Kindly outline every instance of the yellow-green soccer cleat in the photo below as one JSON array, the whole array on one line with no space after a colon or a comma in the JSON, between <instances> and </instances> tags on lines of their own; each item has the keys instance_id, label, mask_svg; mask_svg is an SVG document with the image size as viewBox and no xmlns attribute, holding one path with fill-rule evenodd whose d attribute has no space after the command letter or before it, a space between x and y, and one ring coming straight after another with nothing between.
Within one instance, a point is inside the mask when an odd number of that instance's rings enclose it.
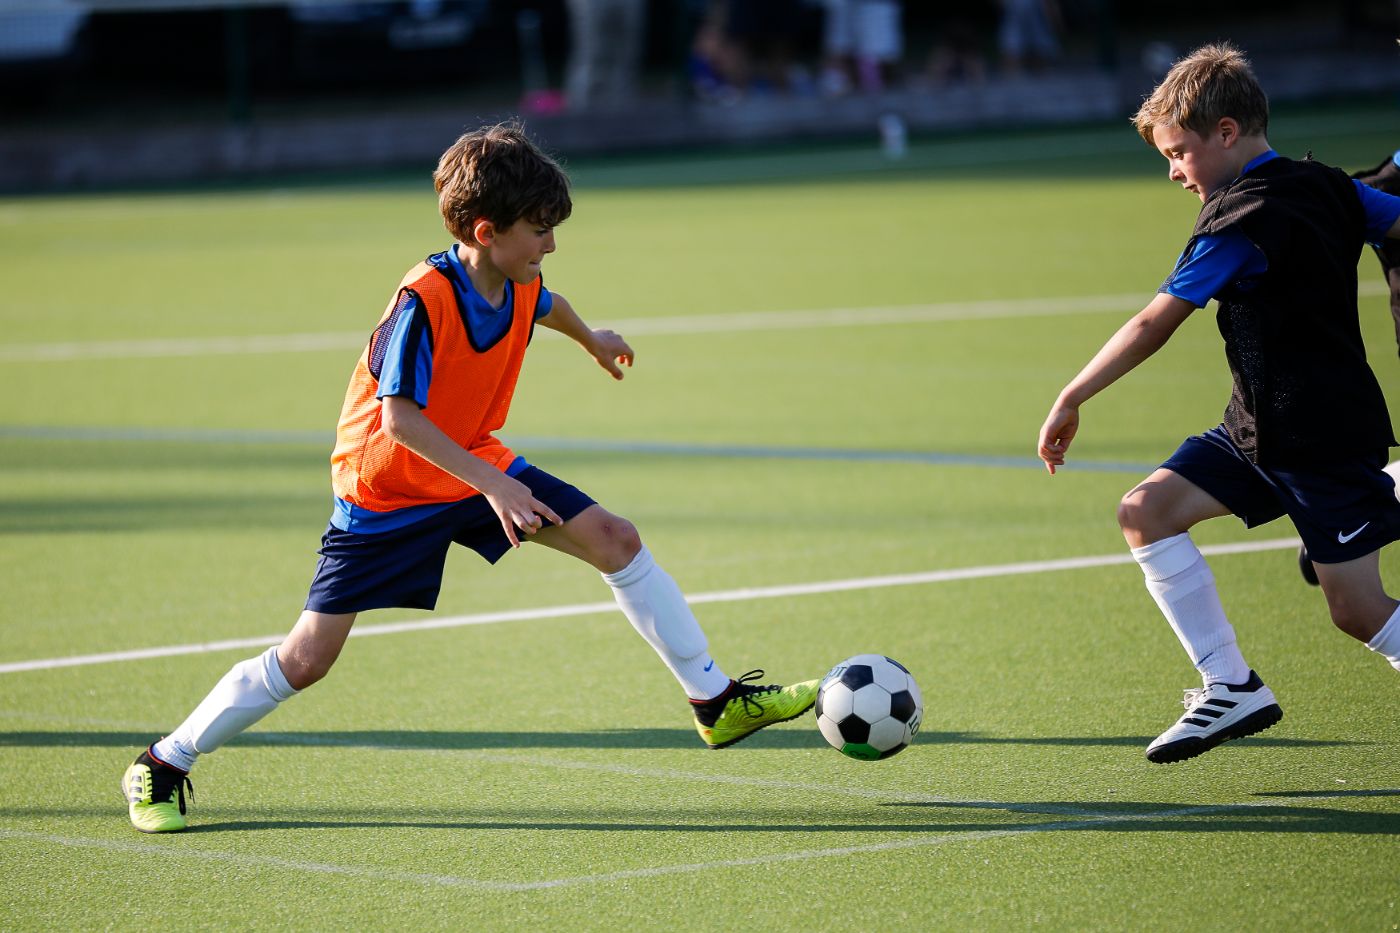
<instances>
[{"instance_id":1,"label":"yellow-green soccer cleat","mask_svg":"<svg viewBox=\"0 0 1400 933\"><path fill-rule=\"evenodd\" d=\"M705 743L713 750L733 745L766 726L796 718L806 712L814 705L820 680L805 681L784 687L779 685L756 685L751 682L764 676L763 670L753 670L732 682L728 690L717 698L701 703L692 701L697 730Z\"/></svg>"},{"instance_id":2,"label":"yellow-green soccer cleat","mask_svg":"<svg viewBox=\"0 0 1400 933\"><path fill-rule=\"evenodd\" d=\"M122 788L129 805L129 813L132 824L137 830L147 833L179 832L187 828L185 790L189 789L193 799L192 785L186 773L155 759L147 748L127 769L123 778Z\"/></svg>"}]
</instances>

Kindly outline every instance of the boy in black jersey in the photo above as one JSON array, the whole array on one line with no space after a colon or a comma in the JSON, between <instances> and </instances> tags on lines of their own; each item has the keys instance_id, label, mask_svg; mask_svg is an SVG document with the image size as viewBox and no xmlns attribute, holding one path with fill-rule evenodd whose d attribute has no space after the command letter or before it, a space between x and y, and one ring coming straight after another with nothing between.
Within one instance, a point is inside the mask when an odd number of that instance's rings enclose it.
<instances>
[{"instance_id":1,"label":"boy in black jersey","mask_svg":"<svg viewBox=\"0 0 1400 933\"><path fill-rule=\"evenodd\" d=\"M1400 348L1400 242L1388 240L1372 244L1388 287L1390 308L1395 328L1397 348ZM1400 159L1400 150L1389 155L1375 167L1353 173L1352 178L1367 186L1388 194L1400 195ZM1298 554L1298 565L1304 580L1314 586L1319 585L1319 580L1306 545L1301 545ZM1385 468L1392 477L1400 481L1400 460L1395 460Z\"/></svg>"},{"instance_id":2,"label":"boy in black jersey","mask_svg":"<svg viewBox=\"0 0 1400 933\"><path fill-rule=\"evenodd\" d=\"M1147 747L1148 760L1161 763L1190 759L1225 741L1267 729L1283 717L1272 692L1244 661L1216 591L1213 576L1188 533L1194 524L1232 513L1252 527L1288 514L1310 552L1335 625L1385 657L1400 671L1400 604L1384 591L1379 573L1379 548L1400 537L1400 504L1384 467L1395 440L1380 387L1367 364L1356 314L1357 264L1363 242L1400 236L1400 199L1360 185L1335 168L1278 156L1266 141L1268 103L1242 53L1228 45L1209 45L1178 62L1134 117L1139 134L1168 160L1170 178L1198 196L1204 205L1182 256L1155 298L1116 333L1059 395L1040 432L1038 453L1053 475L1079 427L1079 407L1158 350L1192 311L1213 299L1235 386L1221 425L1187 440L1163 465L1123 497L1118 512L1120 527L1146 577L1147 587L1202 676L1203 688L1187 691L1185 715Z\"/></svg>"}]
</instances>

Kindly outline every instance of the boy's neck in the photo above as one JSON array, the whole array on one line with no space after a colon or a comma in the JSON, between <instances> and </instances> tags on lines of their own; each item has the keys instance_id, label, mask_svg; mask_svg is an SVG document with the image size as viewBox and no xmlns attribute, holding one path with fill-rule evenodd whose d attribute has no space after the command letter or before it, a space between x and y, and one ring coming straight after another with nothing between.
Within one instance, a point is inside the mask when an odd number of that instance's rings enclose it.
<instances>
[{"instance_id":1,"label":"boy's neck","mask_svg":"<svg viewBox=\"0 0 1400 933\"><path fill-rule=\"evenodd\" d=\"M1251 162L1270 151L1271 147L1266 137L1260 135L1256 136L1241 136L1238 143L1233 149L1234 155L1237 162L1236 169L1237 176L1243 173L1246 166Z\"/></svg>"},{"instance_id":2,"label":"boy's neck","mask_svg":"<svg viewBox=\"0 0 1400 933\"><path fill-rule=\"evenodd\" d=\"M493 307L499 307L504 300L506 276L490 262L489 258L484 250L471 248L461 243L454 245L456 255L465 270L473 288L481 297Z\"/></svg>"}]
</instances>

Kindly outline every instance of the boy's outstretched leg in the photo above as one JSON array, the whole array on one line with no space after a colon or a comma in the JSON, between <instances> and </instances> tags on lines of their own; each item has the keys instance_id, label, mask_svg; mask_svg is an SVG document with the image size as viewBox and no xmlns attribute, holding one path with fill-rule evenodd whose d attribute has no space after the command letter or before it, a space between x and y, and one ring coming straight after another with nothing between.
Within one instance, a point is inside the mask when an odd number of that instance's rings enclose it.
<instances>
[{"instance_id":1,"label":"boy's outstretched leg","mask_svg":"<svg viewBox=\"0 0 1400 933\"><path fill-rule=\"evenodd\" d=\"M134 828L147 833L175 832L187 828L185 789L193 790L188 775L200 754L213 751L267 715L284 701L322 678L333 664L348 635L355 615L328 615L307 610L282 644L234 665L177 729L141 753L123 775L123 792L128 801L130 818Z\"/></svg>"},{"instance_id":2,"label":"boy's outstretched leg","mask_svg":"<svg viewBox=\"0 0 1400 933\"><path fill-rule=\"evenodd\" d=\"M813 706L819 681L813 680L787 686L754 684L763 671L752 671L735 681L722 671L709 653L707 639L675 581L655 561L630 522L594 505L560 526L544 528L533 540L587 561L603 574L625 616L665 663L689 697L700 737L711 749L734 744L767 725L796 718Z\"/></svg>"},{"instance_id":3,"label":"boy's outstretched leg","mask_svg":"<svg viewBox=\"0 0 1400 933\"><path fill-rule=\"evenodd\" d=\"M1183 702L1187 712L1148 746L1145 756L1155 763L1171 763L1195 757L1223 742L1265 730L1282 719L1282 711L1270 690L1244 661L1218 595L1213 575L1187 530L1202 520L1230 513L1228 508L1173 471L1160 469L1124 497L1119 510L1120 525L1145 578L1147 588L1202 677L1203 687L1186 690Z\"/></svg>"}]
</instances>

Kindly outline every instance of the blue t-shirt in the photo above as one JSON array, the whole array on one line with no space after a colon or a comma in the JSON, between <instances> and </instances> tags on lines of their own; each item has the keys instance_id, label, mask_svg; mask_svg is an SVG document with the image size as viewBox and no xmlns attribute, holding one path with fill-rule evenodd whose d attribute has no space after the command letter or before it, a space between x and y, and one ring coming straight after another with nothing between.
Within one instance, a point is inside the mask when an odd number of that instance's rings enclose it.
<instances>
[{"instance_id":1,"label":"blue t-shirt","mask_svg":"<svg viewBox=\"0 0 1400 933\"><path fill-rule=\"evenodd\" d=\"M1189 302L1198 307L1203 307L1232 282L1254 278L1267 271L1267 260L1255 245L1239 231L1231 230L1220 234L1195 237L1180 256L1173 271L1159 289ZM1400 198L1380 192L1357 181L1353 181L1365 213L1367 241L1379 244L1400 216ZM1242 175L1279 156L1271 150L1246 164Z\"/></svg>"},{"instance_id":2,"label":"blue t-shirt","mask_svg":"<svg viewBox=\"0 0 1400 933\"><path fill-rule=\"evenodd\" d=\"M432 346L427 313L415 293L403 291L388 322L391 329L371 360L371 373L378 379L377 398L404 397L413 399L420 409L426 407L433 371ZM503 303L495 307L476 291L454 248L429 257L428 262L440 270L452 284L473 347L481 351L495 345L508 331L512 320L513 284L507 279ZM371 511L336 497L330 524L344 532L375 533L404 527L449 507L452 503L431 503L382 512ZM536 322L552 311L552 296L542 285L535 312ZM530 465L523 457L517 457L505 471L512 477Z\"/></svg>"},{"instance_id":3,"label":"blue t-shirt","mask_svg":"<svg viewBox=\"0 0 1400 933\"><path fill-rule=\"evenodd\" d=\"M400 396L412 398L421 408L426 407L428 389L432 376L431 340L422 339L429 326L426 313L414 294L401 295L379 373L379 387L375 397ZM491 304L474 288L464 267L453 248L429 257L428 262L443 272L452 284L472 345L480 351L495 345L509 329L512 317L510 310L513 306L513 283L506 280L502 304L498 307ZM535 313L536 322L552 311L552 295L541 285Z\"/></svg>"}]
</instances>

